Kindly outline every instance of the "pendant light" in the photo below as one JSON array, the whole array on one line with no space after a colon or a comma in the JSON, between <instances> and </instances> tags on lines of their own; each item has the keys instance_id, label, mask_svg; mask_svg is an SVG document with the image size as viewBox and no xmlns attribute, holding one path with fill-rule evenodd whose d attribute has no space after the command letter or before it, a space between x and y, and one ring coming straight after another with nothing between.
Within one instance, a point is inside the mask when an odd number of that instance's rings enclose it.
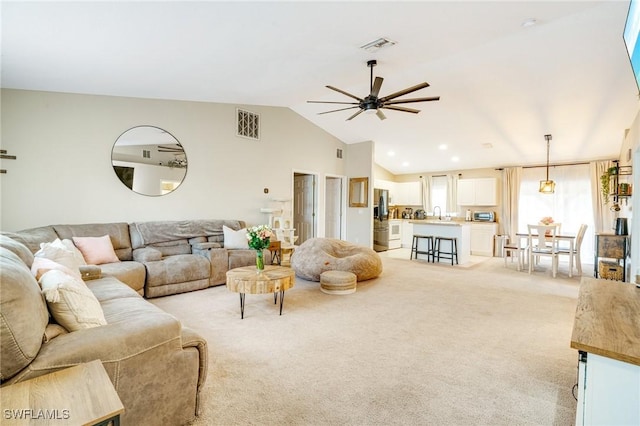
<instances>
[{"instance_id":1,"label":"pendant light","mask_svg":"<svg viewBox=\"0 0 640 426\"><path fill-rule=\"evenodd\" d=\"M540 181L539 192L545 194L553 194L555 189L555 182L549 179L549 143L552 138L553 137L549 134L543 136L547 143L547 152L546 175L546 180Z\"/></svg>"}]
</instances>

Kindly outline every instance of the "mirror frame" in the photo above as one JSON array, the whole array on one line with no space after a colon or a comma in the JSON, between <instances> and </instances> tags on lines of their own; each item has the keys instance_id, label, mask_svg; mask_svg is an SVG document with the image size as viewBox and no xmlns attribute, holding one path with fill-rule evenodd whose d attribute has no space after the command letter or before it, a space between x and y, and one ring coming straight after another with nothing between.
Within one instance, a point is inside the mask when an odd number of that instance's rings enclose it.
<instances>
[{"instance_id":1,"label":"mirror frame","mask_svg":"<svg viewBox=\"0 0 640 426\"><path fill-rule=\"evenodd\" d=\"M368 185L369 177L361 177L357 178L349 178L349 207L368 207Z\"/></svg>"},{"instance_id":2,"label":"mirror frame","mask_svg":"<svg viewBox=\"0 0 640 426\"><path fill-rule=\"evenodd\" d=\"M111 162L114 172L123 185L133 192L140 195L154 197L164 196L172 193L183 184L186 177L188 167L186 154L183 146L177 138L172 134L164 129L157 126L149 125L139 125L128 129L118 136L112 147L111 156ZM160 172L161 175L159 193L154 190L140 190L134 189L133 183L134 169L126 163L140 164L142 166L156 166L153 161L137 161L134 159L116 159L116 151L118 144L121 140L126 140L124 136L131 132L139 132L142 131L146 133L137 135L141 140L140 146L148 146L151 154L155 153L157 158L158 152L170 153L173 145L177 145L173 154L177 158L174 165L174 161L170 160L167 166L166 158L157 165L173 169L182 170L181 176L172 176L176 179L171 179L170 174L164 181L161 176L167 174L164 172ZM120 146L139 146L128 141ZM170 185L170 187L163 188L164 185ZM149 138L153 143L149 144ZM125 163L124 165L116 163Z\"/></svg>"}]
</instances>

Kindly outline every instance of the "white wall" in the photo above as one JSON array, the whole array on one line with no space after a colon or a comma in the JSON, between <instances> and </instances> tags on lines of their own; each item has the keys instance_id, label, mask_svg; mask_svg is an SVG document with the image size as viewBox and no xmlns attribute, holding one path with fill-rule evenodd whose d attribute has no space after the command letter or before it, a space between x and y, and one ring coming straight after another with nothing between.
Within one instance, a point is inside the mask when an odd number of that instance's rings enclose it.
<instances>
[{"instance_id":1,"label":"white wall","mask_svg":"<svg viewBox=\"0 0 640 426\"><path fill-rule=\"evenodd\" d=\"M369 177L368 194L368 204L366 208L354 207L348 207L348 203L346 209L347 225L346 240L358 244L373 248L373 209L372 205L373 189L373 171L374 143L370 141L349 145L349 149L347 157L346 170L347 178Z\"/></svg>"},{"instance_id":2,"label":"white wall","mask_svg":"<svg viewBox=\"0 0 640 426\"><path fill-rule=\"evenodd\" d=\"M343 149L353 169L371 170L372 154L361 156L358 146L354 157L350 147L287 108L68 94L3 89L1 96L1 146L18 160L2 160L2 166L8 173L1 176L1 230L12 231L49 224L188 219L242 219L251 224L266 223L267 217L258 210L268 205L272 198L291 198L293 170L312 170L321 174L346 175L346 160L336 158L336 148ZM159 197L147 197L132 192L119 181L111 167L111 148L121 132L138 125L153 125L167 130L177 138L186 151L189 167L183 184L172 193ZM235 113L238 106L261 115L261 141L254 141L235 136ZM269 188L269 194L262 193L264 188ZM322 203L318 211L325 211Z\"/></svg>"}]
</instances>

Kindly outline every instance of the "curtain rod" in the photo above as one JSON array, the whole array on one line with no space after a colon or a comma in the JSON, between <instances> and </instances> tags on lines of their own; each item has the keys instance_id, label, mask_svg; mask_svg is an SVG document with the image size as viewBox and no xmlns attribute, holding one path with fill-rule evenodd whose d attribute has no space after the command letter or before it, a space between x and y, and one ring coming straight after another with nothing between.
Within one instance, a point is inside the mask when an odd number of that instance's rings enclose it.
<instances>
[{"instance_id":1,"label":"curtain rod","mask_svg":"<svg viewBox=\"0 0 640 426\"><path fill-rule=\"evenodd\" d=\"M577 165L587 165L591 163L592 162L587 161L585 162L564 163L554 164L549 164L549 167L570 166ZM523 169L532 168L542 168L546 167L546 164L542 165L526 166L522 166ZM597 161L616 161L612 159L608 159L606 160L594 160ZM503 167L501 168L497 168L493 170L505 170L503 169L507 167Z\"/></svg>"}]
</instances>

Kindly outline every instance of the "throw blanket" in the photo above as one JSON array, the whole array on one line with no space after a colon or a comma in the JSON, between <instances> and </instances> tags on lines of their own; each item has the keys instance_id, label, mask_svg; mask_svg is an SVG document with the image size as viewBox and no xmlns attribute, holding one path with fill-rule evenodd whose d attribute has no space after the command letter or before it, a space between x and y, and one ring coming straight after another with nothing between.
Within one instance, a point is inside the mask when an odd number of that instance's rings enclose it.
<instances>
[{"instance_id":1,"label":"throw blanket","mask_svg":"<svg viewBox=\"0 0 640 426\"><path fill-rule=\"evenodd\" d=\"M141 244L146 245L182 239L189 239L197 237L218 236L223 235L223 225L236 230L242 229L240 221L234 220L186 220L182 221L160 221L136 222L131 224L137 231L142 240Z\"/></svg>"}]
</instances>

